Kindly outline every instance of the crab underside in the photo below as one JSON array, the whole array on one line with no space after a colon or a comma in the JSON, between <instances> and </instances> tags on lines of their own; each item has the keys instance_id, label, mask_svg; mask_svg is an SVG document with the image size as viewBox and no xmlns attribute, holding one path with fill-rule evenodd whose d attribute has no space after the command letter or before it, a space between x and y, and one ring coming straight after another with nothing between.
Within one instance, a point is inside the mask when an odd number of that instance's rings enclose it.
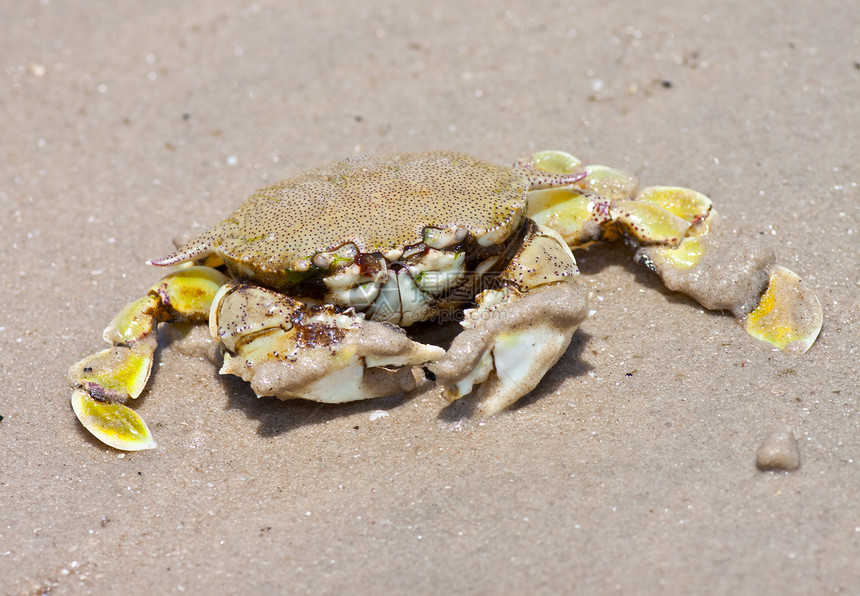
<instances>
[{"instance_id":1,"label":"crab underside","mask_svg":"<svg viewBox=\"0 0 860 596\"><path fill-rule=\"evenodd\" d=\"M152 367L159 322L208 324L211 337L223 355L222 373L243 377L257 394L337 403L408 392L425 376L434 377L448 401L471 395L479 415L495 414L531 391L566 349L576 328L587 316L586 288L576 280L578 271L571 249L601 241L624 240L634 251L633 258L659 275L669 289L687 294L707 308L733 312L750 335L783 350L803 353L814 343L823 322L818 298L793 272L775 264L774 253L752 242L719 233L710 198L684 187L640 187L634 175L603 166L584 166L574 156L558 151L544 151L505 169L452 151L361 157L331 164L256 192L230 217L152 265L184 265L160 280L141 298L124 307L103 333L111 347L76 363L69 371L73 409L84 427L103 442L120 450L138 450L156 447L146 423L124 403L142 394ZM447 350L411 339L404 329L417 321L460 318L463 329Z\"/></svg>"}]
</instances>

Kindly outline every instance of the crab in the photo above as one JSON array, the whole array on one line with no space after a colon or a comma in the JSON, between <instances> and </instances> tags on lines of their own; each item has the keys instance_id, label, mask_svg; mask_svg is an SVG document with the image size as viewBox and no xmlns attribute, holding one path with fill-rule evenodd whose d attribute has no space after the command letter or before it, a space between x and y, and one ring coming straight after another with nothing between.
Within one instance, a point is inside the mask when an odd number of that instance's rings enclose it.
<instances>
[{"instance_id":1,"label":"crab","mask_svg":"<svg viewBox=\"0 0 860 596\"><path fill-rule=\"evenodd\" d=\"M752 336L784 350L803 353L814 343L822 324L822 309L814 292L791 271L775 264L774 253L748 240L730 239L716 231L716 213L708 196L689 189L662 185L640 189L635 175L604 166L586 165L563 151L542 151L505 168L453 151L360 156L329 164L254 192L231 216L149 265L179 266L118 313L103 334L110 347L71 366L72 408L83 426L102 442L121 450L149 449L157 446L144 420L124 403L141 395L151 371L160 323L205 323L224 360L220 373L240 376L259 395L337 403L409 392L426 379L435 380L448 401L471 395L475 414L492 416L534 389L567 349L573 334L589 313L586 286L577 281L578 269L571 249L622 238L633 250L633 258L659 275L669 289L687 294L709 309L732 311ZM417 341L405 331L415 323L456 318L463 328L447 349Z\"/></svg>"}]
</instances>

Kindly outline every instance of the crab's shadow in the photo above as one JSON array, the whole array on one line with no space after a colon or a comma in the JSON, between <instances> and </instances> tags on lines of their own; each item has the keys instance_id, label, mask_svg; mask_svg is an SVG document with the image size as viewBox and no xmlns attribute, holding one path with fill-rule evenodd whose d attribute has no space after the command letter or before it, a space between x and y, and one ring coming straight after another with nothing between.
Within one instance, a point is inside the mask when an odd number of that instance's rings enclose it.
<instances>
[{"instance_id":1,"label":"crab's shadow","mask_svg":"<svg viewBox=\"0 0 860 596\"><path fill-rule=\"evenodd\" d=\"M258 421L258 435L265 437L273 437L304 427L327 423L336 419L379 410L385 411L396 408L408 400L412 394L399 394L367 400L335 404L321 403L300 399L281 401L273 397L258 398L247 383L237 377L224 375L217 377L228 397L227 410L241 410L250 418Z\"/></svg>"}]
</instances>

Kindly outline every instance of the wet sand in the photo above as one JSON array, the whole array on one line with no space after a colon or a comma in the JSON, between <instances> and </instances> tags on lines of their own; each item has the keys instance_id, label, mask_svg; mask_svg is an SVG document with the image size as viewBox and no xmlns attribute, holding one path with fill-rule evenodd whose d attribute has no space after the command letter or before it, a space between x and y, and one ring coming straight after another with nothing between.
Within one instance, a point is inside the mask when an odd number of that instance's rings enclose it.
<instances>
[{"instance_id":1,"label":"wet sand","mask_svg":"<svg viewBox=\"0 0 860 596\"><path fill-rule=\"evenodd\" d=\"M842 2L669 3L648 7L632 2L404 2L275 4L47 2L3 6L0 168L2 318L0 322L0 449L6 458L0 470L0 592L13 594L198 593L822 594L860 592L860 421L856 383L860 350L860 64L860 37ZM622 247L599 247L576 254L596 312L576 333L570 348L535 391L512 410L482 421L443 401L434 388L365 403L334 406L256 398L240 379L219 377L211 363L162 346L149 388L135 405L157 435L158 450L122 455L90 438L71 413L66 376L68 365L103 347L100 332L117 311L163 273L143 262L170 252L174 236L217 222L253 189L328 161L358 153L454 149L504 164L543 148L567 149L586 161L633 170L644 184L678 184L702 191L715 201L724 228L767 245L817 292L824 310L824 329L805 356L779 353L747 336L731 316L710 312L666 289ZM792 472L758 470L756 453L769 436L788 431L795 437L801 466Z\"/></svg>"}]
</instances>

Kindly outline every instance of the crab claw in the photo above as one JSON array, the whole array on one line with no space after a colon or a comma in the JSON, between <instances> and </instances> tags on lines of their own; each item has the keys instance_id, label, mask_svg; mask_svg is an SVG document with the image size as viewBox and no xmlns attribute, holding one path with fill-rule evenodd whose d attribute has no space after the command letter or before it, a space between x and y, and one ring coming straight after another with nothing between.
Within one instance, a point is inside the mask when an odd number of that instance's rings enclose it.
<instances>
[{"instance_id":1,"label":"crab claw","mask_svg":"<svg viewBox=\"0 0 860 596\"><path fill-rule=\"evenodd\" d=\"M211 334L221 340L226 350L221 374L233 374L249 382L258 396L272 395L281 399L302 398L325 403L338 403L379 397L412 390L416 383L412 368L438 359L445 353L441 348L412 341L400 328L384 323L365 320L364 315L350 311L339 311L331 305L311 306L261 287L231 281L224 286L215 299L210 325Z\"/></svg>"},{"instance_id":2,"label":"crab claw","mask_svg":"<svg viewBox=\"0 0 860 596\"><path fill-rule=\"evenodd\" d=\"M525 238L518 252L500 275L504 287L484 291L477 298L478 308L465 311L464 330L455 339L442 360L430 366L447 399L453 401L475 391L477 413L491 415L509 406L536 387L540 380L564 353L576 329L586 316L587 310L586 298L587 290L573 279L578 272L574 258L564 241L557 233L532 222L528 226Z\"/></svg>"},{"instance_id":3,"label":"crab claw","mask_svg":"<svg viewBox=\"0 0 860 596\"><path fill-rule=\"evenodd\" d=\"M506 408L534 389L546 373L560 358L570 343L573 333L586 315L586 289L578 284L561 282L537 287L524 294L491 290L496 296L491 297L484 293L482 306L467 313L466 329L457 336L443 359L429 367L433 371L446 399L453 401L475 391L476 410L479 415L492 415Z\"/></svg>"}]
</instances>

